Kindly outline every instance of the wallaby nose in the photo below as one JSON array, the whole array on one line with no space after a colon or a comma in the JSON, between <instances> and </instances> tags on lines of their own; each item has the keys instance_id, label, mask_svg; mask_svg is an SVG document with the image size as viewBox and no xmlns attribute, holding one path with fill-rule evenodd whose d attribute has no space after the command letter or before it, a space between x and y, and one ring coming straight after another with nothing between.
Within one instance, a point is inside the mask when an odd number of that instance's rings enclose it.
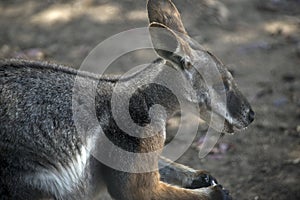
<instances>
[{"instance_id":1,"label":"wallaby nose","mask_svg":"<svg viewBox=\"0 0 300 200\"><path fill-rule=\"evenodd\" d=\"M251 123L252 122L254 121L255 114L253 110L251 108L248 115L248 118Z\"/></svg>"}]
</instances>

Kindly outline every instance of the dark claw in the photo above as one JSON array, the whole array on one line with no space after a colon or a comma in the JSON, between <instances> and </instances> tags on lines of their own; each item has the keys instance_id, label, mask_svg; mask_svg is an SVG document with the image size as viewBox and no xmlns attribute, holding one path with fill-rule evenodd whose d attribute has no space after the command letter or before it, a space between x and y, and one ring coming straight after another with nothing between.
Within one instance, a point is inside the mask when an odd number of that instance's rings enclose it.
<instances>
[{"instance_id":1,"label":"dark claw","mask_svg":"<svg viewBox=\"0 0 300 200\"><path fill-rule=\"evenodd\" d=\"M210 198L213 199L231 200L232 200L232 198L229 193L229 191L223 188L222 185L217 185L213 186L213 188L214 192L210 194Z\"/></svg>"},{"instance_id":2,"label":"dark claw","mask_svg":"<svg viewBox=\"0 0 300 200\"><path fill-rule=\"evenodd\" d=\"M194 189L199 188L212 186L218 184L217 180L213 177L210 175L206 173L205 173L202 172L195 176L195 177L191 184L192 185L187 186L187 188L192 189Z\"/></svg>"},{"instance_id":3,"label":"dark claw","mask_svg":"<svg viewBox=\"0 0 300 200\"><path fill-rule=\"evenodd\" d=\"M212 176L207 172L203 171L198 171L194 176L191 185L184 186L189 189L195 189L199 188L210 187L213 191L211 195L211 199L217 199L228 200L232 200L232 198L230 195L228 190L224 189L222 185L218 184L218 181Z\"/></svg>"}]
</instances>

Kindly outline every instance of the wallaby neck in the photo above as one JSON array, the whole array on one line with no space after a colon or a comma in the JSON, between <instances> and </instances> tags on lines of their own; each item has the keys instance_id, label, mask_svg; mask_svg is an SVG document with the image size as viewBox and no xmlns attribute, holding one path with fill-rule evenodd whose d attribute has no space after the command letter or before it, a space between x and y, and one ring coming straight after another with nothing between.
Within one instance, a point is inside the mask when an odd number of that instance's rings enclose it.
<instances>
[{"instance_id":1,"label":"wallaby neck","mask_svg":"<svg viewBox=\"0 0 300 200\"><path fill-rule=\"evenodd\" d=\"M177 97L173 93L170 89L163 85L162 81L167 77L168 71L171 67L166 65L162 59L154 62L145 68L135 73L135 74L120 78L114 82L104 82L100 80L98 87L98 96L96 96L96 102L100 101L104 103L96 105L98 119L104 132L111 142L123 149L133 152L146 152L159 149L161 145L154 145L159 141L163 143L162 137L165 137L165 126L167 121L180 107ZM107 89L105 93L103 88L107 88L108 85L110 95L107 95ZM162 106L157 110L151 110L158 105ZM153 143L153 145L141 146L141 144L146 144ZM104 104L108 106L103 107ZM131 145L127 146L129 142ZM103 110L104 108L108 110Z\"/></svg>"},{"instance_id":2,"label":"wallaby neck","mask_svg":"<svg viewBox=\"0 0 300 200\"><path fill-rule=\"evenodd\" d=\"M159 105L163 107L165 111L165 120L171 117L174 113L180 109L179 101L176 96L172 90L183 90L178 86L182 83L178 82L176 87L173 86L177 84L173 84L176 78L175 76L180 77L180 72L171 67L166 64L164 60L158 59L145 68L138 71L132 75L121 77L114 85L114 91L120 98L116 101L112 101L122 105L128 107L128 100L129 102L129 112L134 122L140 125L145 125L150 123L151 118L149 112L152 106ZM170 82L171 77L173 80Z\"/></svg>"}]
</instances>

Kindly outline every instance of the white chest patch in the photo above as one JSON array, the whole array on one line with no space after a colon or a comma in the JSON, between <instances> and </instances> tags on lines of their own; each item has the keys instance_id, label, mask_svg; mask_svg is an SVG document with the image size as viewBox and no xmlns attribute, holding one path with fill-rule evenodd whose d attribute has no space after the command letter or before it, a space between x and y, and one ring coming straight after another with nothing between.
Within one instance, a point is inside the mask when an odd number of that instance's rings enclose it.
<instances>
[{"instance_id":1,"label":"white chest patch","mask_svg":"<svg viewBox=\"0 0 300 200\"><path fill-rule=\"evenodd\" d=\"M59 199L63 199L66 194L71 192L78 187L83 178L90 154L86 147L82 147L80 151L73 159L73 160L66 165L59 164L57 169L43 169L39 172L29 175L25 177L26 182L33 186L49 193L55 195L55 197ZM91 145L91 142L88 142L88 145Z\"/></svg>"}]
</instances>

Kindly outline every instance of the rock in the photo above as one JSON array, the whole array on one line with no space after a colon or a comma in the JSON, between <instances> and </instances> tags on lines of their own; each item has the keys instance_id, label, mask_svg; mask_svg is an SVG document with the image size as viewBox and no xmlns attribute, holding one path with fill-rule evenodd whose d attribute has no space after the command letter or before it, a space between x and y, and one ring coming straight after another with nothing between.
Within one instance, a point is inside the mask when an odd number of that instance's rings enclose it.
<instances>
[{"instance_id":1,"label":"rock","mask_svg":"<svg viewBox=\"0 0 300 200\"><path fill-rule=\"evenodd\" d=\"M282 80L285 82L294 82L296 78L295 77L294 75L290 74L286 74L282 76Z\"/></svg>"},{"instance_id":2,"label":"rock","mask_svg":"<svg viewBox=\"0 0 300 200\"><path fill-rule=\"evenodd\" d=\"M288 99L285 97L280 97L273 100L273 105L277 107L280 107L286 105L288 103Z\"/></svg>"},{"instance_id":3,"label":"rock","mask_svg":"<svg viewBox=\"0 0 300 200\"><path fill-rule=\"evenodd\" d=\"M273 89L270 87L266 88L265 88L260 91L258 91L255 97L258 99L263 97L267 95L271 95L273 93Z\"/></svg>"},{"instance_id":4,"label":"rock","mask_svg":"<svg viewBox=\"0 0 300 200\"><path fill-rule=\"evenodd\" d=\"M15 52L12 56L16 58L31 59L37 60L41 60L45 58L46 56L46 55L41 49L35 48L31 48L33 49L22 50L24 51Z\"/></svg>"},{"instance_id":5,"label":"rock","mask_svg":"<svg viewBox=\"0 0 300 200\"><path fill-rule=\"evenodd\" d=\"M298 125L296 129L297 132L300 133L300 125Z\"/></svg>"}]
</instances>

